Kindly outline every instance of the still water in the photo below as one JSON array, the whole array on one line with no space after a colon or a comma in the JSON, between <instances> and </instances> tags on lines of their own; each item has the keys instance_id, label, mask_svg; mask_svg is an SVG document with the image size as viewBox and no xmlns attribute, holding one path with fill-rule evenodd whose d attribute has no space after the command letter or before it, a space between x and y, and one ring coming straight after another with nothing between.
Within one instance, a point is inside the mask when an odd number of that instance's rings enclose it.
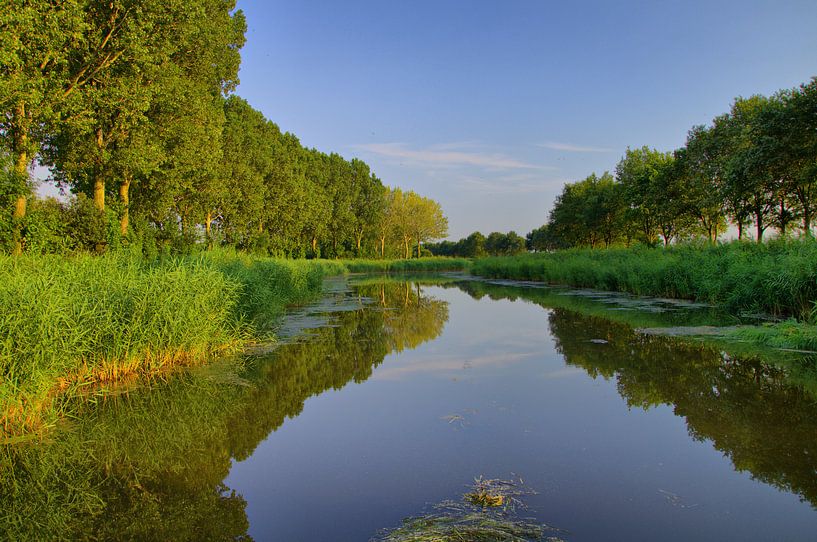
<instances>
[{"instance_id":1,"label":"still water","mask_svg":"<svg viewBox=\"0 0 817 542\"><path fill-rule=\"evenodd\" d=\"M224 361L154 385L83 403L72 425L49 442L5 449L1 489L5 495L3 524L9 537L182 540L367 541L408 517L428 513L434 503L460 499L477 477L523 480L527 490L525 516L560 529L554 534L563 540L817 540L817 398L803 365L771 366L749 355L734 357L713 348L635 332L633 328L730 323L705 307L515 284L493 284L451 276L411 281L364 277L331 284L325 300L298 311L280 331L284 343L268 353L262 348L245 359Z\"/></svg>"}]
</instances>

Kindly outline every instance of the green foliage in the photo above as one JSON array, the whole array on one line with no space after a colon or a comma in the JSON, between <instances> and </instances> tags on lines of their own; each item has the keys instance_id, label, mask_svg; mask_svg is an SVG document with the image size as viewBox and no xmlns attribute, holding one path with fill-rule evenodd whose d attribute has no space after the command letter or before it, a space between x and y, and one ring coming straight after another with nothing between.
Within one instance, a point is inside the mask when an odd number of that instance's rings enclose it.
<instances>
[{"instance_id":1,"label":"green foliage","mask_svg":"<svg viewBox=\"0 0 817 542\"><path fill-rule=\"evenodd\" d=\"M817 242L808 239L796 241L776 241L761 245L736 242L714 246L687 244L660 249L641 247L602 250L574 249L547 254L526 255L509 258L488 258L475 261L471 268L472 273L486 277L530 280L646 295L697 300L721 306L734 313L765 313L773 315L790 315L802 320L810 320L817 295Z\"/></svg>"},{"instance_id":2,"label":"green foliage","mask_svg":"<svg viewBox=\"0 0 817 542\"><path fill-rule=\"evenodd\" d=\"M527 241L515 232L511 231L506 234L498 232L492 232L487 238L479 232L474 232L467 237L456 242L445 241L438 243L426 245L430 252L436 256L459 257L473 258L486 256L513 255L525 252L527 245Z\"/></svg>"},{"instance_id":3,"label":"green foliage","mask_svg":"<svg viewBox=\"0 0 817 542\"><path fill-rule=\"evenodd\" d=\"M335 313L330 325L310 330L310 340L281 344L269 355L226 359L164 378L151 379L143 386L128 388L128 393L106 394L103 402L101 391L73 398L65 407L74 419L70 430L52 433L43 443L0 446L0 493L5 497L0 514L0 531L11 540L246 540L248 525L245 500L223 484L233 460L244 460L269 434L300 413L307 399L330 389L339 389L351 382L364 382L392 349L418 345L439 335L448 316L446 303L423 295L407 284L382 280L360 287L363 295L381 300L391 310L365 310L362 306ZM231 253L221 253L212 266L239 265Z\"/></svg>"},{"instance_id":4,"label":"green foliage","mask_svg":"<svg viewBox=\"0 0 817 542\"><path fill-rule=\"evenodd\" d=\"M35 426L54 400L59 401L65 391L94 383L116 380L128 375L157 372L175 364L199 364L213 354L239 345L246 337L268 336L271 322L280 315L287 304L302 302L320 292L323 275L344 272L340 263L275 261L217 252L204 258L170 259L154 264L122 256L62 258L53 256L16 258L0 257L0 344L0 410L8 427Z\"/></svg>"},{"instance_id":5,"label":"green foliage","mask_svg":"<svg viewBox=\"0 0 817 542\"><path fill-rule=\"evenodd\" d=\"M748 227L754 224L755 238L760 243L769 228L775 228L780 237L791 236L796 230L811 238L817 185L817 84L816 78L794 89L781 91L770 97L758 95L735 99L728 113L716 117L709 126L695 126L689 131L685 146L668 154L647 147L628 149L617 165L615 182L605 173L601 178L593 174L579 182L567 184L554 204L547 224L550 240L543 245L550 249L589 246L631 244L634 240L653 247L662 238L665 245L705 235L713 244L727 228L727 218L738 227L738 238L743 238Z\"/></svg>"},{"instance_id":6,"label":"green foliage","mask_svg":"<svg viewBox=\"0 0 817 542\"><path fill-rule=\"evenodd\" d=\"M373 260L357 259L344 261L345 266L350 272L359 273L388 272L403 273L422 272L457 271L466 269L472 264L470 260L462 258L436 257L426 257L428 258L387 260Z\"/></svg>"}]
</instances>

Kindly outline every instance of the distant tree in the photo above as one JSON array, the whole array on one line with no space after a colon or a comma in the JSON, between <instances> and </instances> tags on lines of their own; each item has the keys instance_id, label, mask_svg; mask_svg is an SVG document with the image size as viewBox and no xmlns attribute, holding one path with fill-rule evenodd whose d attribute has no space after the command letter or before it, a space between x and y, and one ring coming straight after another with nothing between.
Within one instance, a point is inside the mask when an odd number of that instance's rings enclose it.
<instances>
[{"instance_id":1,"label":"distant tree","mask_svg":"<svg viewBox=\"0 0 817 542\"><path fill-rule=\"evenodd\" d=\"M724 177L722 153L724 144L714 129L696 125L689 131L685 147L676 151L675 156L680 180L685 188L685 209L698 220L701 228L706 234L711 243L716 243L720 232L724 231L726 226L725 220Z\"/></svg>"},{"instance_id":2,"label":"distant tree","mask_svg":"<svg viewBox=\"0 0 817 542\"><path fill-rule=\"evenodd\" d=\"M667 207L666 203L670 203L665 190L670 187L674 189L668 173L672 163L672 155L645 147L637 149L628 149L616 168L616 179L621 184L630 219L644 242L648 244L656 244L660 231L665 233L665 242L669 242L674 229L673 222L677 212L671 207Z\"/></svg>"},{"instance_id":3,"label":"distant tree","mask_svg":"<svg viewBox=\"0 0 817 542\"><path fill-rule=\"evenodd\" d=\"M419 196L409 191L410 196L409 201L409 211L413 237L416 241L416 253L419 258L422 254L421 248L423 243L427 241L444 237L448 234L448 222L439 203L432 199Z\"/></svg>"},{"instance_id":4,"label":"distant tree","mask_svg":"<svg viewBox=\"0 0 817 542\"><path fill-rule=\"evenodd\" d=\"M543 226L534 229L526 235L526 249L533 252L543 252L552 248L552 241L547 223Z\"/></svg>"},{"instance_id":5,"label":"distant tree","mask_svg":"<svg viewBox=\"0 0 817 542\"><path fill-rule=\"evenodd\" d=\"M459 249L455 255L466 257L471 257L475 258L484 256L486 253L486 239L484 235L477 231L472 233L467 237L458 243Z\"/></svg>"}]
</instances>

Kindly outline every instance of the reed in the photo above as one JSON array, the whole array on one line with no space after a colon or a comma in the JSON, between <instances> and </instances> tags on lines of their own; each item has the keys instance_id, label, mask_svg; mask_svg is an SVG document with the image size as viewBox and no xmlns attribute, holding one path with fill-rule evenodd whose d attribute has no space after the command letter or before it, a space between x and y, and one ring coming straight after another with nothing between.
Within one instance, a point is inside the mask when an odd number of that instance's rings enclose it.
<instances>
[{"instance_id":1,"label":"reed","mask_svg":"<svg viewBox=\"0 0 817 542\"><path fill-rule=\"evenodd\" d=\"M0 257L0 422L6 435L28 431L56 422L63 399L91 386L119 381L128 377L163 372L175 366L199 364L217 355L237 350L249 339L269 337L272 324L290 303L300 303L319 293L324 275L345 272L343 265L335 262L300 262L251 258L223 251L195 258L175 259L152 263L114 255L102 257L80 256L69 258L52 256Z\"/></svg>"},{"instance_id":2,"label":"reed","mask_svg":"<svg viewBox=\"0 0 817 542\"><path fill-rule=\"evenodd\" d=\"M814 322L817 297L817 242L811 239L775 241L763 244L734 242L716 245L686 244L663 249L646 247L602 249L573 249L551 253L499 258L486 258L475 261L471 269L474 274L487 277L538 281L653 296L689 299L714 304L736 314L759 313L781 317L793 317L801 321Z\"/></svg>"},{"instance_id":3,"label":"reed","mask_svg":"<svg viewBox=\"0 0 817 542\"><path fill-rule=\"evenodd\" d=\"M466 270L470 266L471 260L464 258L430 257L413 259L379 260L347 260L343 262L346 267L350 272L357 273L408 273L454 271Z\"/></svg>"}]
</instances>

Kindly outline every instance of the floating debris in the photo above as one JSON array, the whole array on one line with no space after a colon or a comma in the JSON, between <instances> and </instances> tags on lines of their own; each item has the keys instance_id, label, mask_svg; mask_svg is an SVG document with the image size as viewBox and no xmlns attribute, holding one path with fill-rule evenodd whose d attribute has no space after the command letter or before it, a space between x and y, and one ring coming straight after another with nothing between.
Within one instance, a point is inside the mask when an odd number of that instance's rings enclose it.
<instances>
[{"instance_id":1,"label":"floating debris","mask_svg":"<svg viewBox=\"0 0 817 542\"><path fill-rule=\"evenodd\" d=\"M590 339L589 342L595 344L601 344L599 345L605 344L609 344L609 341L604 339L600 339L596 338L598 339Z\"/></svg>"},{"instance_id":2,"label":"floating debris","mask_svg":"<svg viewBox=\"0 0 817 542\"><path fill-rule=\"evenodd\" d=\"M682 497L676 494L662 489L658 489L658 492L662 494L667 500L670 504L677 507L686 509L691 508L697 507L699 504L688 504L684 503Z\"/></svg>"},{"instance_id":3,"label":"floating debris","mask_svg":"<svg viewBox=\"0 0 817 542\"><path fill-rule=\"evenodd\" d=\"M466 421L464 417L458 414L451 414L441 417L441 419L446 421L450 424L454 424L459 427L463 427L466 425Z\"/></svg>"},{"instance_id":4,"label":"floating debris","mask_svg":"<svg viewBox=\"0 0 817 542\"><path fill-rule=\"evenodd\" d=\"M476 478L473 488L464 495L462 502L446 501L434 506L429 514L404 520L403 525L395 529L384 531L371 542L532 542L537 541L564 542L555 535L563 533L560 530L516 515L516 509L526 509L520 497L536 493L525 487L521 478L514 480L486 479Z\"/></svg>"}]
</instances>

